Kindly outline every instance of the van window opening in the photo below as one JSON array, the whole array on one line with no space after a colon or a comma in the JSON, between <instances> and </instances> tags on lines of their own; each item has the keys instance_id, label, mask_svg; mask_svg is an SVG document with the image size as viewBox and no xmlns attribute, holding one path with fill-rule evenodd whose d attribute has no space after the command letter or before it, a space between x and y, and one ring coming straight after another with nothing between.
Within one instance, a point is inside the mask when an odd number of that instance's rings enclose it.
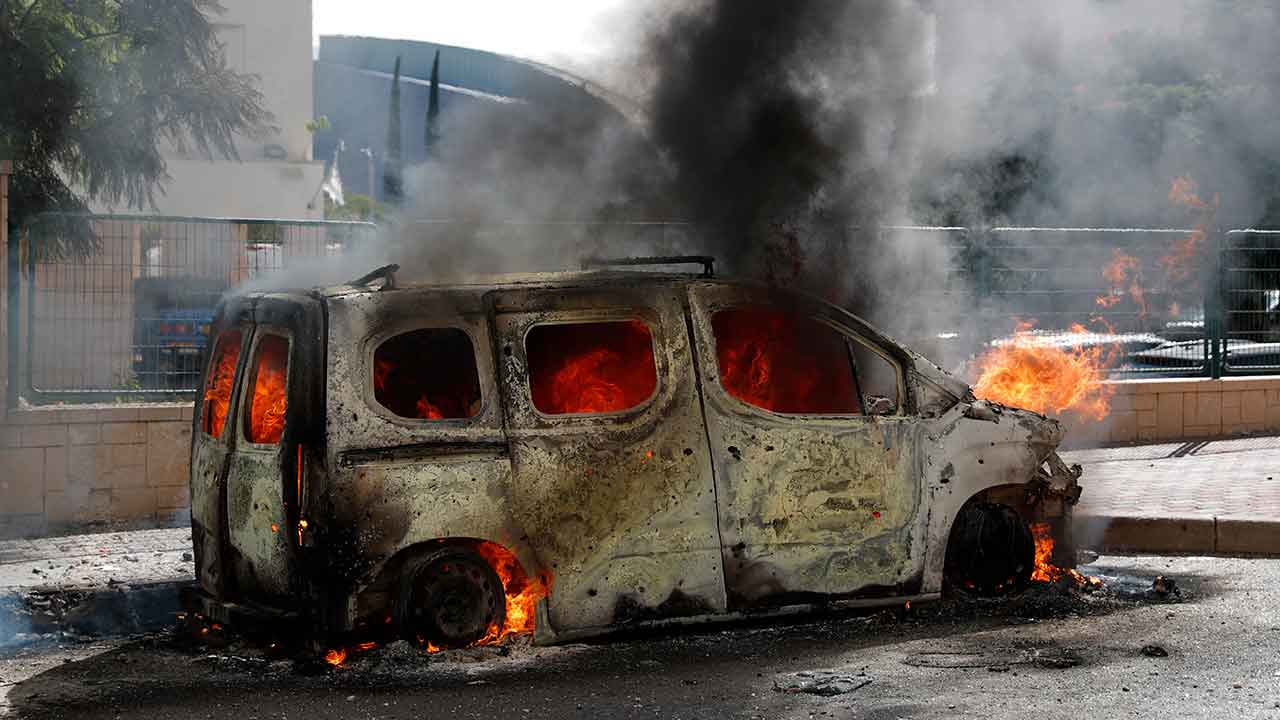
<instances>
[{"instance_id":1,"label":"van window opening","mask_svg":"<svg viewBox=\"0 0 1280 720\"><path fill-rule=\"evenodd\" d=\"M468 334L458 328L434 328L416 330L392 337L379 345L374 354L373 373L374 396L378 403L399 417L428 420L466 419L478 415L481 408L481 390L473 345Z\"/></svg>"},{"instance_id":2,"label":"van window opening","mask_svg":"<svg viewBox=\"0 0 1280 720\"><path fill-rule=\"evenodd\" d=\"M275 444L280 442L283 433L287 403L286 385L289 361L289 341L284 337L266 334L258 344L255 356L253 379L253 393L249 411L246 437L249 442L260 444Z\"/></svg>"},{"instance_id":3,"label":"van window opening","mask_svg":"<svg viewBox=\"0 0 1280 720\"><path fill-rule=\"evenodd\" d=\"M547 414L619 413L639 406L651 397L658 384L651 331L644 322L638 320L538 325L529 331L526 341L532 401L537 410Z\"/></svg>"},{"instance_id":4,"label":"van window opening","mask_svg":"<svg viewBox=\"0 0 1280 720\"><path fill-rule=\"evenodd\" d=\"M721 386L732 396L748 404L778 413L797 414L860 414L862 410L848 344L843 335L813 318L767 307L746 306L716 312L712 318Z\"/></svg>"},{"instance_id":5,"label":"van window opening","mask_svg":"<svg viewBox=\"0 0 1280 720\"><path fill-rule=\"evenodd\" d=\"M238 329L223 330L215 339L215 347L206 376L203 403L203 413L202 428L205 433L213 437L221 437L229 410L236 369L238 364L242 343L242 335Z\"/></svg>"}]
</instances>

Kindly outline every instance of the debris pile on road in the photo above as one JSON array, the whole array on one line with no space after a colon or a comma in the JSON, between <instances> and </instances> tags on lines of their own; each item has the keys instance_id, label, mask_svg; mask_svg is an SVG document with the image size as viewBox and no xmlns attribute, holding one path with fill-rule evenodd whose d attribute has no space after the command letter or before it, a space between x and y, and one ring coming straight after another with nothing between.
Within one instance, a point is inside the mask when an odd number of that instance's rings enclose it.
<instances>
[{"instance_id":1,"label":"debris pile on road","mask_svg":"<svg viewBox=\"0 0 1280 720\"><path fill-rule=\"evenodd\" d=\"M791 693L804 693L827 697L851 693L870 684L873 680L864 673L848 674L824 670L803 671L782 676L774 681L773 687L776 692Z\"/></svg>"}]
</instances>

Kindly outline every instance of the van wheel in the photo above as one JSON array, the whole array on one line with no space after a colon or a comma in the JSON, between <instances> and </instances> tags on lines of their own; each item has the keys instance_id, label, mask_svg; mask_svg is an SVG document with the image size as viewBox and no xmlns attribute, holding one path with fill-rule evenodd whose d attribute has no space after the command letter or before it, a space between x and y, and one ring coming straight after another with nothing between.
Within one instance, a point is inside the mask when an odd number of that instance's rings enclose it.
<instances>
[{"instance_id":1,"label":"van wheel","mask_svg":"<svg viewBox=\"0 0 1280 720\"><path fill-rule=\"evenodd\" d=\"M944 574L945 589L954 592L989 597L1013 594L1027 587L1034 568L1035 548L1034 539L1028 526L1014 509L1005 505L989 503L970 503L963 508L954 522L947 547Z\"/></svg>"},{"instance_id":2,"label":"van wheel","mask_svg":"<svg viewBox=\"0 0 1280 720\"><path fill-rule=\"evenodd\" d=\"M475 552L461 548L447 548L411 561L405 566L397 610L399 628L406 639L426 641L442 648L456 648L468 646L484 638L492 626L501 626L505 619L505 592L500 579L490 565Z\"/></svg>"}]
</instances>

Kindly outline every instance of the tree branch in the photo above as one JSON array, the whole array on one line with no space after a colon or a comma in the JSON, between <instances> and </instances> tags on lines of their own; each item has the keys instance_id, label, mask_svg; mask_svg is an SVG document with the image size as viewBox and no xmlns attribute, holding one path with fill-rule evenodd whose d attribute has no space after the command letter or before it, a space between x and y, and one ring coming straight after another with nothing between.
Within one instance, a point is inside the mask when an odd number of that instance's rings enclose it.
<instances>
[{"instance_id":1,"label":"tree branch","mask_svg":"<svg viewBox=\"0 0 1280 720\"><path fill-rule=\"evenodd\" d=\"M21 30L36 7L41 4L42 0L33 0L27 8L23 15L15 26L14 36Z\"/></svg>"}]
</instances>

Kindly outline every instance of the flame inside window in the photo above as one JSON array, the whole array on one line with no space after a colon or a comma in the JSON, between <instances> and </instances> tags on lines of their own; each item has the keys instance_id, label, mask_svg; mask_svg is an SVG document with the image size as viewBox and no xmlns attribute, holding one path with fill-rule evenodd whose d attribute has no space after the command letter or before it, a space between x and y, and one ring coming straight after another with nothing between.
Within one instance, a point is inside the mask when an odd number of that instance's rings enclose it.
<instances>
[{"instance_id":1,"label":"flame inside window","mask_svg":"<svg viewBox=\"0 0 1280 720\"><path fill-rule=\"evenodd\" d=\"M274 444L279 442L283 433L287 400L286 385L289 360L289 341L285 338L273 335L265 335L259 343L256 352L252 400L250 405L246 437L251 443Z\"/></svg>"},{"instance_id":2,"label":"flame inside window","mask_svg":"<svg viewBox=\"0 0 1280 720\"><path fill-rule=\"evenodd\" d=\"M218 335L205 383L203 411L203 431L212 437L221 437L229 410L236 368L238 363L242 344L242 336L239 330L225 330Z\"/></svg>"},{"instance_id":3,"label":"flame inside window","mask_svg":"<svg viewBox=\"0 0 1280 720\"><path fill-rule=\"evenodd\" d=\"M433 420L470 418L480 413L481 393L473 346L468 335L455 327L417 330L393 337L380 345L374 353L373 383L376 401L400 417Z\"/></svg>"},{"instance_id":4,"label":"flame inside window","mask_svg":"<svg viewBox=\"0 0 1280 720\"><path fill-rule=\"evenodd\" d=\"M809 317L767 307L740 307L716 312L712 321L721 384L730 395L749 404L779 413L808 414L856 414L862 412L847 340L833 329Z\"/></svg>"},{"instance_id":5,"label":"flame inside window","mask_svg":"<svg viewBox=\"0 0 1280 720\"><path fill-rule=\"evenodd\" d=\"M540 325L528 332L526 342L532 399L536 409L549 414L607 413L623 411L640 405L654 393L657 383L652 337L648 327L640 320Z\"/></svg>"}]
</instances>

